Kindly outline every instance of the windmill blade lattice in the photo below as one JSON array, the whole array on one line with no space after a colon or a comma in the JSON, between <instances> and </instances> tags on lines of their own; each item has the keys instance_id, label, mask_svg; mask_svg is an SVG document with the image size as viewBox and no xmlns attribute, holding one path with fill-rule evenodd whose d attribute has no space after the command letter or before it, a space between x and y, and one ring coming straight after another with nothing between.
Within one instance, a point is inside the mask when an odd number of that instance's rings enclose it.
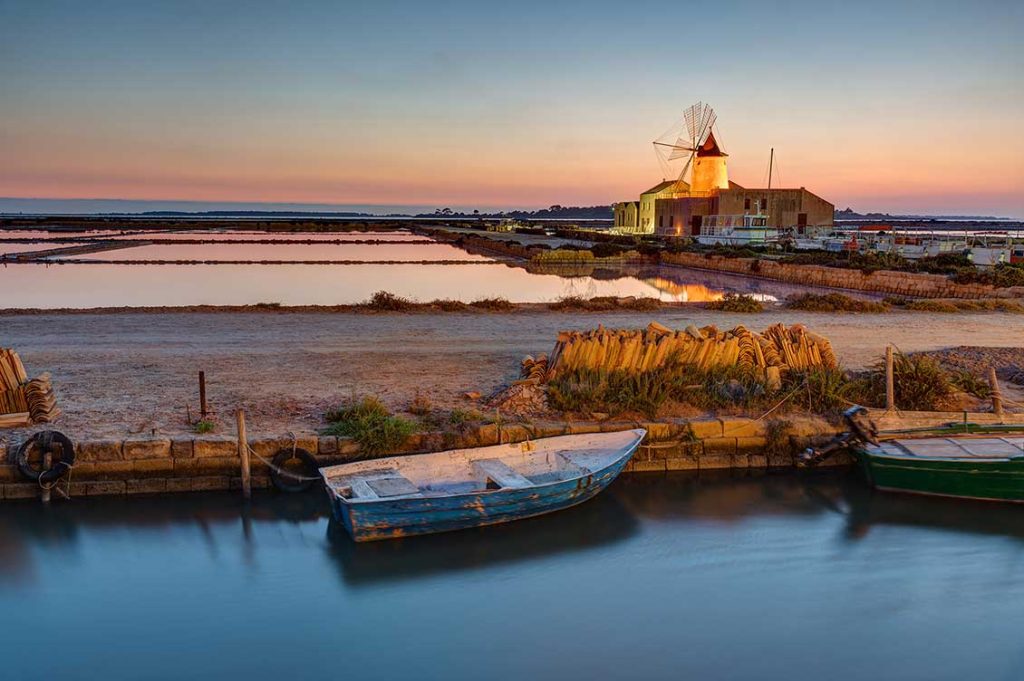
<instances>
[{"instance_id":1,"label":"windmill blade lattice","mask_svg":"<svg viewBox=\"0 0 1024 681\"><path fill-rule=\"evenodd\" d=\"M716 120L716 114L710 105L698 102L685 110L682 118L660 137L653 142L654 148L665 178L676 174L673 168L674 162L685 158L686 161L678 175L678 180L682 181L692 165L696 153L711 132Z\"/></svg>"}]
</instances>

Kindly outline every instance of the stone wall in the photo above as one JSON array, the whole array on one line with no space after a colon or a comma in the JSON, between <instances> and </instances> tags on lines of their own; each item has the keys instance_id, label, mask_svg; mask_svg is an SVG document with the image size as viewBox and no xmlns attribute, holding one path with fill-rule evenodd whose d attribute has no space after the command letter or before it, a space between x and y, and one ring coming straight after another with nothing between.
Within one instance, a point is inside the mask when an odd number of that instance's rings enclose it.
<instances>
[{"instance_id":1,"label":"stone wall","mask_svg":"<svg viewBox=\"0 0 1024 681\"><path fill-rule=\"evenodd\" d=\"M699 253L662 254L662 263L671 265L720 271L805 285L882 293L913 298L960 298L967 299L1024 297L1024 288L1018 287L997 289L990 285L977 283L961 284L943 275L882 270L868 273L858 270L812 265L801 265L782 263L773 260L752 258L735 258Z\"/></svg>"},{"instance_id":2,"label":"stone wall","mask_svg":"<svg viewBox=\"0 0 1024 681\"><path fill-rule=\"evenodd\" d=\"M424 433L409 438L397 454L482 446L569 434L616 431L640 427L648 429L648 437L627 468L627 472L712 469L788 467L794 465L793 455L815 441L828 440L836 429L817 418L793 419L783 434L770 438L768 424L750 419L726 418L693 420L679 419L653 423L615 421L595 422L550 422L499 426L492 424L469 429L456 438L440 433ZM234 437L205 435L179 438L137 436L122 440L95 440L76 443L76 460L70 478L70 496L110 495L239 489L241 485L236 441ZM295 445L314 454L321 465L333 465L359 459L359 447L350 439L299 433ZM39 497L40 488L35 482L24 480L12 462L17 445L11 445L0 461L0 499L13 500ZM249 441L255 454L270 460L277 451L293 447L291 437L255 437ZM253 488L270 488L269 468L258 457L251 458ZM831 463L840 464L850 462L837 456Z\"/></svg>"}]
</instances>

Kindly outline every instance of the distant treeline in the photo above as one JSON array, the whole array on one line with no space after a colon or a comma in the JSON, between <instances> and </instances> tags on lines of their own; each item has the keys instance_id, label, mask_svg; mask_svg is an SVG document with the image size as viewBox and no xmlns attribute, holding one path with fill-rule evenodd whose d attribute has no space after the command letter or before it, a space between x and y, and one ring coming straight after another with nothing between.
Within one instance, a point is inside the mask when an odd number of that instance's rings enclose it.
<instances>
[{"instance_id":1,"label":"distant treeline","mask_svg":"<svg viewBox=\"0 0 1024 681\"><path fill-rule=\"evenodd\" d=\"M1009 219L991 216L929 215L897 215L876 212L862 213L857 212L849 208L834 211L834 218L838 220L918 220L922 221L933 220L940 220L953 221L957 220L986 221L1008 220Z\"/></svg>"},{"instance_id":2,"label":"distant treeline","mask_svg":"<svg viewBox=\"0 0 1024 681\"><path fill-rule=\"evenodd\" d=\"M565 207L558 205L553 205L548 208L531 211L521 210L514 210L488 213L475 210L470 213L454 211L449 208L438 209L431 213L421 213L414 217L446 217L469 218L507 218L528 220L533 219L613 219L613 210L610 205L590 206L581 207L575 206Z\"/></svg>"},{"instance_id":3,"label":"distant treeline","mask_svg":"<svg viewBox=\"0 0 1024 681\"><path fill-rule=\"evenodd\" d=\"M515 210L495 212L484 212L477 210L471 212L455 211L450 208L438 208L434 212L413 214L401 213L390 213L382 215L362 212L303 211L222 210L200 211L149 211L132 214L147 217L288 217L305 218L309 217L340 218L433 218L437 217L468 218L557 219L611 219L614 211L610 205L580 207L553 205L548 208L531 211L525 210Z\"/></svg>"}]
</instances>

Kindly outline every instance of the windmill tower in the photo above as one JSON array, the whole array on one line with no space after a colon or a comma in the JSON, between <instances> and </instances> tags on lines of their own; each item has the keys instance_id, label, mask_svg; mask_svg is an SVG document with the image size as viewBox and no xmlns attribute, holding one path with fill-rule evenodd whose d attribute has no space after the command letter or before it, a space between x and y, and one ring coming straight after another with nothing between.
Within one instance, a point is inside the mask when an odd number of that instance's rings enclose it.
<instances>
[{"instance_id":1,"label":"windmill tower","mask_svg":"<svg viewBox=\"0 0 1024 681\"><path fill-rule=\"evenodd\" d=\"M685 110L683 118L653 143L655 150L666 176L672 175L672 163L685 158L686 162L678 175L677 184L681 190L699 195L718 189L727 189L729 185L726 162L727 155L722 149L714 134L716 115L710 105L698 102ZM687 171L691 171L690 183L685 182Z\"/></svg>"}]
</instances>

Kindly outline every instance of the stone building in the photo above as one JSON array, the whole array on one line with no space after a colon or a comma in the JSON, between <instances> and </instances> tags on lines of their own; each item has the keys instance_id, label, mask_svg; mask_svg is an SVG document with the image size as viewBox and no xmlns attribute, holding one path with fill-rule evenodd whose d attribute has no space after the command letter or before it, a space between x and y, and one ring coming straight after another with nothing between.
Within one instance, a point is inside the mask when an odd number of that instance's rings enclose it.
<instances>
[{"instance_id":1,"label":"stone building","mask_svg":"<svg viewBox=\"0 0 1024 681\"><path fill-rule=\"evenodd\" d=\"M663 181L640 195L640 200L617 203L614 208L616 230L629 233L675 236L694 236L699 234L703 218L707 216L763 216L767 218L767 226L802 233L809 227L829 227L833 225L834 205L804 188L749 189L728 180L727 155L721 148L713 131L709 132L692 157L691 180L689 184L681 179Z\"/></svg>"},{"instance_id":2,"label":"stone building","mask_svg":"<svg viewBox=\"0 0 1024 681\"><path fill-rule=\"evenodd\" d=\"M729 181L729 188L708 193L704 196L658 199L655 204L654 226L653 233L668 236L694 236L700 233L701 220L703 216L716 215L728 216L761 215L767 217L767 226L782 229L791 229L798 234L804 233L808 226L833 226L834 205L804 188L749 189Z\"/></svg>"}]
</instances>

